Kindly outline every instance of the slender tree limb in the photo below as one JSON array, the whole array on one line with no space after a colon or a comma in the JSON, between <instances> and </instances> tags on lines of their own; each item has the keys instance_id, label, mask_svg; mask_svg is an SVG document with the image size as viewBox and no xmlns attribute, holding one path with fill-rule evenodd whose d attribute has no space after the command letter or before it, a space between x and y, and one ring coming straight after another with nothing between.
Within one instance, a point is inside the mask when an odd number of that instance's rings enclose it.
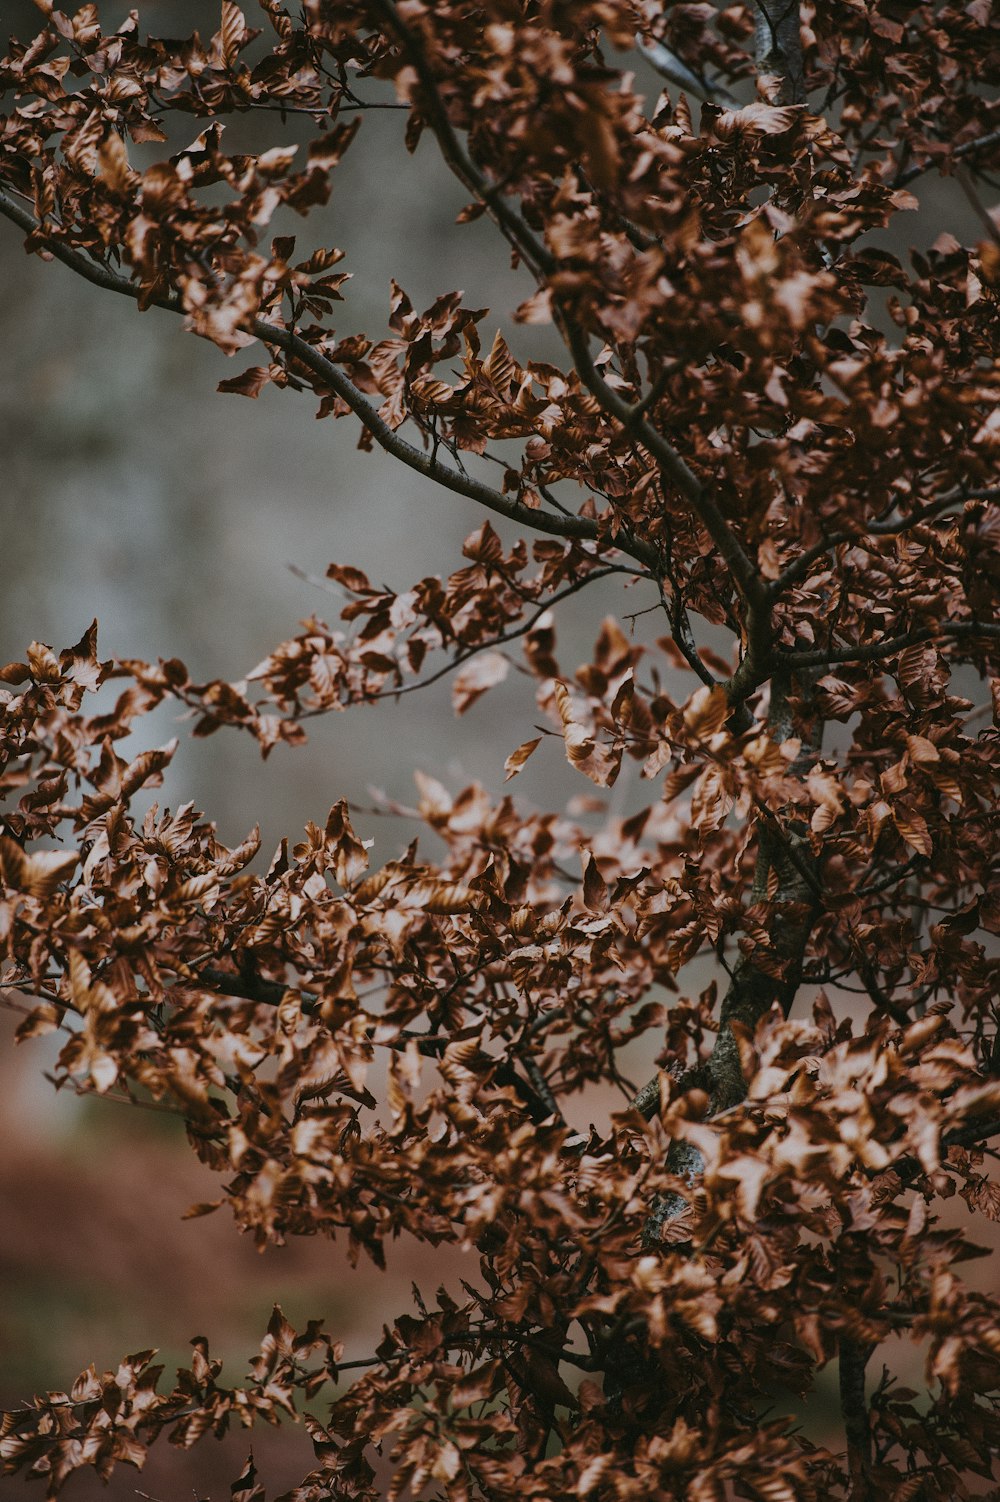
<instances>
[{"instance_id":1,"label":"slender tree limb","mask_svg":"<svg viewBox=\"0 0 1000 1502\"><path fill-rule=\"evenodd\" d=\"M479 654L513 642L531 631L546 612L594 582L620 573L635 578L648 579L649 575L644 572L614 565L609 565L582 575L564 589L542 601L535 602L537 607L528 618L515 628L502 632L462 651L436 671L413 683L404 684L369 694L354 702L362 704L372 703L385 699L394 699L427 688L453 672ZM292 572L310 583L325 584L293 566ZM302 711L302 718L309 718L327 713L325 708Z\"/></svg>"},{"instance_id":2,"label":"slender tree limb","mask_svg":"<svg viewBox=\"0 0 1000 1502\"><path fill-rule=\"evenodd\" d=\"M498 1086L511 1088L520 1098L530 1119L538 1124L554 1115L561 1120L561 1112L543 1076L530 1059L519 1059L530 1079L524 1080L508 1058L493 1060L492 1077ZM289 988L281 983L262 978L251 972L238 975L212 968L201 970L195 978L226 995L277 1007ZM386 1040L383 1046L393 1051L401 1051L412 1041L424 1057L439 1059L449 1037L402 1029L397 1040ZM313 993L301 991L302 1011L308 1015L314 1013L319 1000Z\"/></svg>"},{"instance_id":3,"label":"slender tree limb","mask_svg":"<svg viewBox=\"0 0 1000 1502\"><path fill-rule=\"evenodd\" d=\"M254 100L250 101L242 100L238 103L234 101L227 107L214 104L209 118L215 119L222 115L250 113L273 113L282 116L305 116L317 121L330 118L330 103L321 103L314 107L303 105L292 105L280 101ZM405 103L390 101L368 101L355 98L349 101L339 98L335 106L337 114L376 110L381 111L409 111L411 106ZM148 112L151 119L172 112L175 106L172 102L162 99L151 90L148 95L156 107Z\"/></svg>"},{"instance_id":4,"label":"slender tree limb","mask_svg":"<svg viewBox=\"0 0 1000 1502\"><path fill-rule=\"evenodd\" d=\"M723 686L730 704L735 712L733 727L738 734L752 727L753 718L746 704L747 697L771 675L773 666L772 649L774 627L770 611L755 600L748 608L745 649L741 660L735 672Z\"/></svg>"},{"instance_id":5,"label":"slender tree limb","mask_svg":"<svg viewBox=\"0 0 1000 1502\"><path fill-rule=\"evenodd\" d=\"M964 160L975 155L979 152L1000 145L1000 128L964 143L953 149L948 156L937 159L921 164L915 164L902 172L898 172L892 182L892 187L904 187L935 167L941 170L947 167L952 160Z\"/></svg>"},{"instance_id":6,"label":"slender tree limb","mask_svg":"<svg viewBox=\"0 0 1000 1502\"><path fill-rule=\"evenodd\" d=\"M833 649L819 649L809 652L790 652L779 649L777 656L785 668L798 670L843 664L858 664L889 659L908 647L926 642L950 639L961 640L1000 640L1000 623L972 622L946 622L935 626L922 628L869 644Z\"/></svg>"},{"instance_id":7,"label":"slender tree limb","mask_svg":"<svg viewBox=\"0 0 1000 1502\"><path fill-rule=\"evenodd\" d=\"M887 890L891 887L905 881L919 863L921 857L915 854L900 867L887 874L881 878L870 882L863 882L856 890L856 896L865 897Z\"/></svg>"},{"instance_id":8,"label":"slender tree limb","mask_svg":"<svg viewBox=\"0 0 1000 1502\"><path fill-rule=\"evenodd\" d=\"M401 17L393 0L376 0L375 6L399 42L421 85L423 104L447 165L471 193L484 204L512 246L539 279L557 269L554 257L505 197L502 185L490 183L462 145L452 125L436 80L419 41Z\"/></svg>"},{"instance_id":9,"label":"slender tree limb","mask_svg":"<svg viewBox=\"0 0 1000 1502\"><path fill-rule=\"evenodd\" d=\"M472 476L452 468L407 441L382 418L375 407L338 366L295 332L258 317L248 319L245 328L264 343L279 349L309 369L324 385L344 400L382 449L411 469L456 494L460 494L491 511L528 528L551 535L596 541L600 530L590 518L572 515L555 515L528 507ZM46 251L92 284L138 301L143 291L136 283L56 239L48 237L32 215L0 189L0 212L34 238ZM652 568L658 562L653 548L623 539L614 546ZM182 316L188 314L179 296L150 298L150 304Z\"/></svg>"},{"instance_id":10,"label":"slender tree limb","mask_svg":"<svg viewBox=\"0 0 1000 1502\"><path fill-rule=\"evenodd\" d=\"M616 418L647 450L702 521L730 569L740 591L748 601L767 602L764 582L713 498L673 446L645 419L647 401L629 405L603 378L590 353L588 336L557 297L555 301L560 323L579 376L607 413ZM495 185L490 185L459 142L441 95L438 82L416 37L400 18L393 0L377 0L378 7L403 45L427 98L429 119L446 163L483 203L495 210L504 231L537 275L548 277L558 270L558 262L520 217L508 206Z\"/></svg>"},{"instance_id":11,"label":"slender tree limb","mask_svg":"<svg viewBox=\"0 0 1000 1502\"><path fill-rule=\"evenodd\" d=\"M991 1117L981 1121L973 1120L960 1127L941 1133L941 1146L945 1151L952 1146L972 1150L983 1147L991 1139L1000 1135L1000 1117ZM926 1173L926 1168L916 1155L899 1158L891 1167L893 1171L899 1175L905 1184Z\"/></svg>"},{"instance_id":12,"label":"slender tree limb","mask_svg":"<svg viewBox=\"0 0 1000 1502\"><path fill-rule=\"evenodd\" d=\"M971 174L964 166L958 165L954 174L968 202L988 235L996 244L1000 245L1000 225L986 209L977 191Z\"/></svg>"},{"instance_id":13,"label":"slender tree limb","mask_svg":"<svg viewBox=\"0 0 1000 1502\"><path fill-rule=\"evenodd\" d=\"M758 76L777 77L779 81L778 96L781 103L798 104L805 102L804 70L800 31L800 13L799 0L754 0L756 57Z\"/></svg>"},{"instance_id":14,"label":"slender tree limb","mask_svg":"<svg viewBox=\"0 0 1000 1502\"><path fill-rule=\"evenodd\" d=\"M263 319L254 318L250 326L253 333L264 342L280 348L309 368L343 398L382 449L412 469L455 493L461 494L499 515L535 530L558 536L595 540L598 534L597 526L585 517L552 515L528 507L474 477L445 465L399 436L379 415L377 411L340 368L298 336ZM646 548L643 561L652 562L652 550Z\"/></svg>"},{"instance_id":15,"label":"slender tree limb","mask_svg":"<svg viewBox=\"0 0 1000 1502\"><path fill-rule=\"evenodd\" d=\"M654 458L668 481L680 491L708 532L727 565L740 592L747 601L766 608L768 603L766 585L716 502L679 453L645 418L643 403L629 404L606 382L598 369L590 352L587 333L570 323L568 333L570 348L578 372L584 383L608 414L616 418L622 425Z\"/></svg>"},{"instance_id":16,"label":"slender tree limb","mask_svg":"<svg viewBox=\"0 0 1000 1502\"><path fill-rule=\"evenodd\" d=\"M770 583L769 590L773 598L779 597L794 583L806 576L813 563L843 544L863 545L868 537L888 537L904 533L912 528L942 515L951 508L973 500L1000 501L1000 489L993 487L964 487L958 486L910 514L895 521L883 521L859 526L859 530L849 531L843 530L814 544L799 555Z\"/></svg>"},{"instance_id":17,"label":"slender tree limb","mask_svg":"<svg viewBox=\"0 0 1000 1502\"><path fill-rule=\"evenodd\" d=\"M550 1115L561 1124L565 1124L564 1116L543 1072L531 1054L518 1055L522 1067L537 1097L543 1101L549 1110Z\"/></svg>"},{"instance_id":18,"label":"slender tree limb","mask_svg":"<svg viewBox=\"0 0 1000 1502\"><path fill-rule=\"evenodd\" d=\"M430 686L481 653L516 640L530 632L546 612L567 598L577 593L591 583L615 574L624 573L635 576L636 571L610 566L595 570L580 577L561 591L538 604L538 608L522 624L463 651L438 670L417 682L383 690L365 697L362 702L367 703L386 698L396 698ZM645 579L645 573L637 576Z\"/></svg>"},{"instance_id":19,"label":"slender tree limb","mask_svg":"<svg viewBox=\"0 0 1000 1502\"><path fill-rule=\"evenodd\" d=\"M670 622L673 639L690 667L707 687L716 687L718 681L702 661L699 655L683 600L675 583L672 598L668 600L662 580L658 582L662 606Z\"/></svg>"},{"instance_id":20,"label":"slender tree limb","mask_svg":"<svg viewBox=\"0 0 1000 1502\"><path fill-rule=\"evenodd\" d=\"M847 923L847 935L854 962L855 972L861 979L864 989L877 1012L892 1019L898 1026L906 1028L912 1020L910 1013L884 992L879 984L875 968L869 960L851 925Z\"/></svg>"}]
</instances>

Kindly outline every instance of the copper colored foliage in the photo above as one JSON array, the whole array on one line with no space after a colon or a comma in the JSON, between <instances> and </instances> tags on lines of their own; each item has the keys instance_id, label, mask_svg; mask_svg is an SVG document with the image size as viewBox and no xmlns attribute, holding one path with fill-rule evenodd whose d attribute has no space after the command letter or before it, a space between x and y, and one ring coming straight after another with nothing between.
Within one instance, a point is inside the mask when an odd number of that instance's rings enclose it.
<instances>
[{"instance_id":1,"label":"copper colored foliage","mask_svg":"<svg viewBox=\"0 0 1000 1502\"><path fill-rule=\"evenodd\" d=\"M225 390L256 398L268 382L306 394L408 466L514 525L512 546L484 518L456 570L396 594L340 562L328 571L347 599L336 627L312 619L239 682L197 683L181 662L101 661L94 629L62 653L36 643L0 673L0 934L4 998L25 1010L19 1037L63 1033L57 1080L82 1092L153 1098L184 1114L192 1150L220 1176L219 1201L261 1243L321 1235L378 1264L396 1234L478 1251L479 1277L397 1313L377 1350L347 1363L334 1331L273 1321L242 1385L225 1385L203 1339L172 1387L144 1352L2 1418L2 1463L59 1489L75 1470L138 1464L162 1430L177 1444L311 1407L315 1468L285 1501L388 1497L912 1501L988 1495L1000 1436L998 1303L962 1281L979 1221L1000 1218L989 1143L1000 1131L997 814L1000 696L1000 217L986 202L1000 164L1000 25L992 0L840 0L783 7L592 0L263 0L251 17L226 0L213 36L148 38L136 13L107 35L93 4L68 17L39 0L45 27L0 63L0 208L33 251L145 306L169 307L226 352L254 349ZM196 734L242 728L268 749L302 739L307 718L402 692L450 669L460 715L515 666L535 679L540 727L509 734L508 774L558 746L591 794L634 760L649 791L640 811L597 829L474 786L455 794L423 777L418 812L445 853L434 862L412 848L376 870L344 802L259 868L255 833L231 851L193 806L133 814L132 799L159 782L174 745L124 758L118 746L164 700L193 709ZM343 153L365 151L364 109L398 108L401 147L439 150L469 196L461 222L487 215L524 278L523 322L551 322L566 347L561 366L518 358L518 327L499 333L455 291L419 313L395 285L380 337L340 328L348 274L339 251L266 236L273 214L323 204ZM553 608L610 573L654 601L663 635L644 645L616 620L595 621L593 658L575 671L558 660ZM589 1083L621 1084L620 1049L646 1035L658 1073L588 1136L565 1125L565 1102ZM842 1409L839 1442L824 1448L796 1428L796 1404L836 1360ZM957 177L980 231L971 245L912 213L939 174ZM927 1390L904 1390L890 1372L902 1343L921 1347ZM876 236L902 211L927 249L899 259ZM719 982L689 998L677 973L694 957L717 956ZM242 122L267 111L272 145L241 152ZM959 1193L972 1215L942 1224L940 1201ZM239 1502L262 1496L251 1464L232 1489ZM664 688L666 668L691 670L686 696ZM643 55L669 80L655 99Z\"/></svg>"}]
</instances>

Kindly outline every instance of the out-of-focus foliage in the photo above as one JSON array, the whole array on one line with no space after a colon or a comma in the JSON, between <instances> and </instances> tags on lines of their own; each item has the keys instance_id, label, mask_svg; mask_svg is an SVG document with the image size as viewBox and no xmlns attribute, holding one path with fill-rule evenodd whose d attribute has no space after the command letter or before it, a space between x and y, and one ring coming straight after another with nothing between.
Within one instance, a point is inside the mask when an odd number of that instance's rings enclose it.
<instances>
[{"instance_id":1,"label":"out-of-focus foliage","mask_svg":"<svg viewBox=\"0 0 1000 1502\"><path fill-rule=\"evenodd\" d=\"M181 1446L236 1423L277 1422L342 1383L326 1421L307 1420L317 1463L287 1502L379 1495L374 1452L388 1456L389 1496L472 1498L953 1499L990 1477L1000 1438L998 1304L961 1282L974 1240L939 1223L940 1201L959 1192L974 1216L1000 1220L983 1150L1000 1129L997 927L1000 226L978 194L1000 158L1000 30L991 4L671 5L309 0L301 15L261 0L260 30L229 0L211 38L147 38L136 14L105 35L95 6L58 13L0 64L0 209L37 250L110 291L173 310L227 353L264 348L223 390L255 398L268 383L314 394L320 416L360 418L362 440L530 535L507 547L488 519L465 542L465 567L396 594L342 561L327 572L346 600L336 628L314 619L239 682L195 682L182 662L100 661L95 627L61 654L38 642L0 672L0 920L4 993L23 997L20 1038L63 1032L56 1082L89 1094L152 1098L182 1114L193 1150L222 1180L218 1199L262 1245L296 1235L326 1236L380 1266L394 1236L478 1252L479 1277L397 1315L372 1355L346 1362L335 1332L274 1317L243 1386L226 1387L203 1339L171 1388L147 1351L3 1417L0 1456L57 1492L74 1470L138 1464L162 1430ZM416 810L442 854L410 849L375 870L343 800L256 873L257 833L229 850L195 808L138 810L176 746L118 754L165 700L191 708L197 734L244 728L268 751L301 740L309 717L404 693L448 671L460 716L515 669L535 682L539 725L509 733L508 777L554 748L601 790L633 759L650 789L639 811L592 824L423 776ZM562 366L517 358L517 328L494 333L456 291L419 314L395 286L383 338L335 327L349 286L341 253L266 234L273 215L320 205L367 108L397 108L409 150L428 137L470 195L459 222L488 214L525 278L522 322L552 322L567 350ZM611 574L653 598L666 635L642 645L615 618L595 622L591 659L574 670L559 662L553 609ZM936 169L957 175L983 229L966 247L945 231L907 265L873 241ZM621 1050L655 1035L658 1074L589 1135L569 1130L564 1103L593 1082L622 1087ZM838 1360L842 1443L825 1449L796 1432L793 1405ZM926 1349L926 1393L899 1388L881 1356L899 1336ZM695 957L715 956L723 982L689 998L676 977ZM643 56L673 83L652 105L633 83ZM239 150L250 113L270 112L273 144ZM261 1496L252 1461L232 1489L241 1502ZM672 698L664 674L689 668L690 694ZM285 144L288 118L309 122L306 145Z\"/></svg>"}]
</instances>

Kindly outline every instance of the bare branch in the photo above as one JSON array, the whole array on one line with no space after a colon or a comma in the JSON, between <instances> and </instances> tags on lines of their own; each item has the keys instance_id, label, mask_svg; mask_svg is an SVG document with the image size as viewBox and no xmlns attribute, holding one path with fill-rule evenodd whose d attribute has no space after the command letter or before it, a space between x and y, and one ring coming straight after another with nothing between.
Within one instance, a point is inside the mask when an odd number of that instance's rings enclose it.
<instances>
[{"instance_id":1,"label":"bare branch","mask_svg":"<svg viewBox=\"0 0 1000 1502\"><path fill-rule=\"evenodd\" d=\"M648 42L637 39L636 48L659 75L702 100L735 108L739 102L724 85L713 83L695 73L661 41L655 40Z\"/></svg>"}]
</instances>

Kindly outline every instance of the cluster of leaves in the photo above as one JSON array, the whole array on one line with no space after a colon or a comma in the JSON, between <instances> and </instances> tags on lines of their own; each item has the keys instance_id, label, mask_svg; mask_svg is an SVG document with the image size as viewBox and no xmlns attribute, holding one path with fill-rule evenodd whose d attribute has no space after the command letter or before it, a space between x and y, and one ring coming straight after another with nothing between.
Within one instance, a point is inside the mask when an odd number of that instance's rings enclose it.
<instances>
[{"instance_id":1,"label":"cluster of leaves","mask_svg":"<svg viewBox=\"0 0 1000 1502\"><path fill-rule=\"evenodd\" d=\"M728 6L609 0L308 0L300 17L266 0L259 31L230 0L210 41L144 38L135 14L107 35L92 4L67 17L46 0L44 29L0 63L0 209L36 250L110 291L173 310L228 355L259 341L267 357L221 386L253 399L269 384L315 394L321 417L360 419L362 441L519 529L509 548L487 520L466 540L463 567L396 592L341 562L327 576L346 599L336 628L314 619L239 682L198 683L179 660L101 662L93 629L60 656L39 643L0 672L0 933L3 995L24 1012L19 1039L60 1031L59 1086L176 1109L198 1156L224 1180L219 1200L261 1244L321 1233L380 1265L399 1234L478 1253L478 1279L392 1320L376 1353L347 1363L332 1331L293 1332L277 1313L244 1388L223 1388L203 1342L169 1394L146 1353L3 1418L0 1457L58 1490L75 1469L142 1462L147 1444L290 1415L352 1367L365 1371L310 1428L317 1467L288 1498L377 1497L389 1465L388 1494L480 1498L947 1499L966 1495L1000 1450L998 1311L955 1270L981 1252L939 1205L958 1193L974 1216L1000 1219L984 1156L1000 1127L996 842L1000 707L999 226L978 193L1000 157L1000 32L989 0L913 7L891 0ZM258 834L230 851L196 810L132 806L162 779L175 743L125 759L121 743L164 701L193 710L197 733L243 728L268 752L315 715L404 693L448 671L460 715L516 669L533 682L541 733L508 749L509 778L551 737L576 771L604 790L632 763L650 792L636 812L588 823L419 775L416 810L443 854L405 853L375 871L343 801L257 872ZM322 204L366 108L398 108L405 149L429 138L469 195L459 222L489 216L526 280L521 323L551 322L566 346L563 364L517 359L515 331L480 340L483 313L449 292L421 314L393 283L384 339L330 326L348 285L340 251L260 238L274 216ZM665 635L642 645L609 617L582 667L559 665L553 612L563 599L615 574L653 598ZM872 241L940 169L956 177L983 229L972 246L943 233L906 264ZM794 1407L837 1360L843 1425L839 1442L798 1431ZM902 1336L925 1350L926 1393L865 1377ZM584 1134L566 1124L567 1100L594 1083L621 1092L621 1109ZM223 150L253 112L271 112L278 145ZM645 1037L658 1071L641 1089L623 1076L622 1049ZM684 965L713 957L725 984L683 995ZM634 79L644 57L675 86L647 101ZM159 151L191 115L199 133L165 160ZM251 1465L232 1495L260 1496Z\"/></svg>"}]
</instances>

